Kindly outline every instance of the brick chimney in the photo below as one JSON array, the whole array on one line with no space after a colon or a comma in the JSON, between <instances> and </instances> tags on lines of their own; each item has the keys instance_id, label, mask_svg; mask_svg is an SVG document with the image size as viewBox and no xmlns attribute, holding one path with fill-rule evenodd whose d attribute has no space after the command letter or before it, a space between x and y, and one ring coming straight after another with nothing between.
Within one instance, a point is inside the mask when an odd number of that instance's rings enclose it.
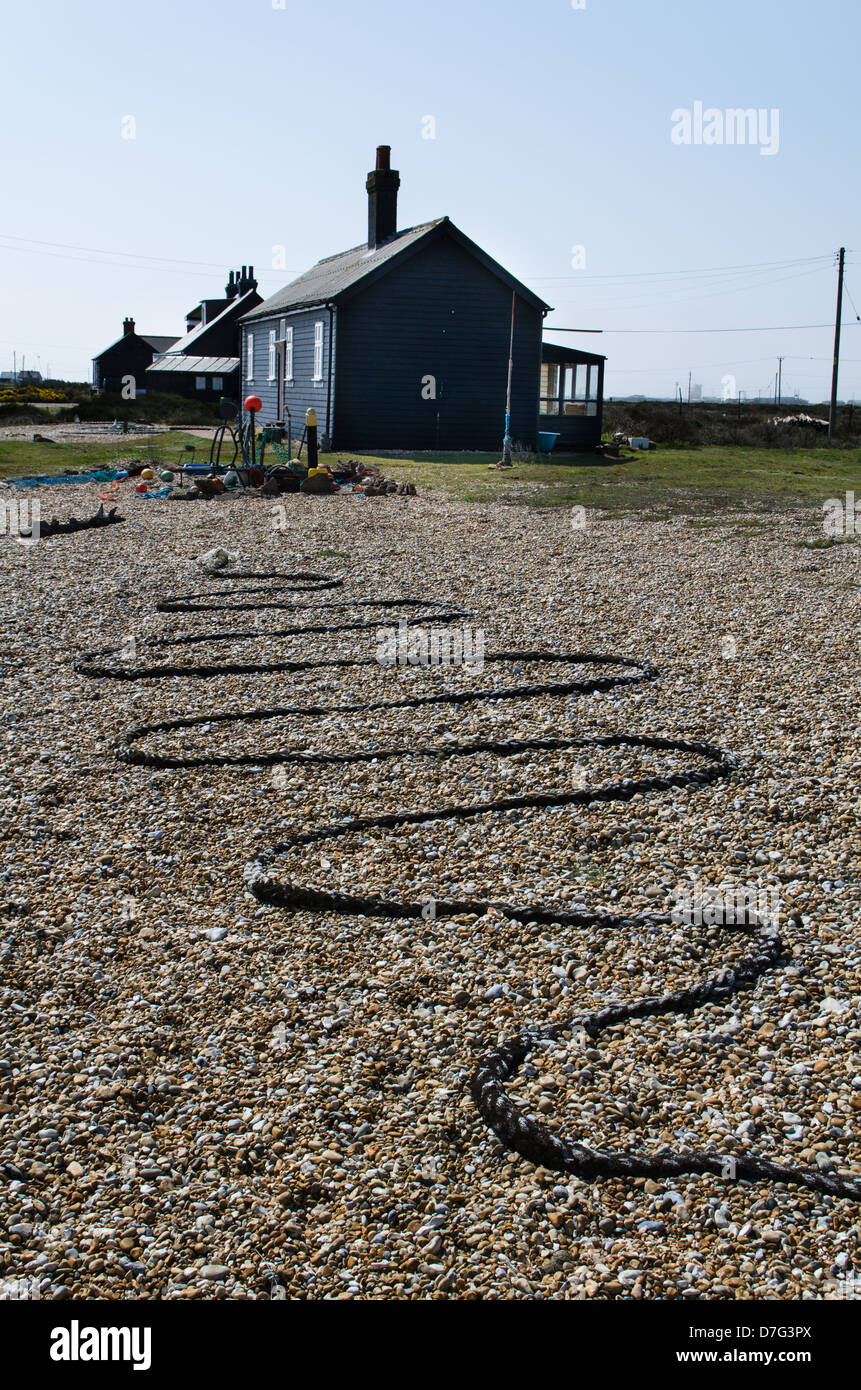
<instances>
[{"instance_id":1,"label":"brick chimney","mask_svg":"<svg viewBox=\"0 0 861 1390\"><path fill-rule=\"evenodd\" d=\"M397 196L400 180L398 171L390 169L390 146L377 146L376 157L376 168L368 174L366 184L368 196L368 247L374 249L397 235Z\"/></svg>"},{"instance_id":2,"label":"brick chimney","mask_svg":"<svg viewBox=\"0 0 861 1390\"><path fill-rule=\"evenodd\" d=\"M228 301L232 300L238 293L238 284L234 278L234 271L230 269L228 282L225 288L225 294Z\"/></svg>"},{"instance_id":3,"label":"brick chimney","mask_svg":"<svg viewBox=\"0 0 861 1390\"><path fill-rule=\"evenodd\" d=\"M134 319L130 317L126 317L123 321L123 331L124 337L135 333L135 323Z\"/></svg>"}]
</instances>

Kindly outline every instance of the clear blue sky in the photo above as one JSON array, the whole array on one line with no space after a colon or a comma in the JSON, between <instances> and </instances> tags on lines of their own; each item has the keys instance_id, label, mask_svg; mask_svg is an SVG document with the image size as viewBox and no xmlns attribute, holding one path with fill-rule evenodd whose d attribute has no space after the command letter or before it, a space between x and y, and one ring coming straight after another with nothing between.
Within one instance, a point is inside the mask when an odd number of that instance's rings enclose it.
<instances>
[{"instance_id":1,"label":"clear blue sky","mask_svg":"<svg viewBox=\"0 0 861 1390\"><path fill-rule=\"evenodd\" d=\"M777 355L785 354L783 391L822 400L830 380L831 330L777 331L775 326L833 323L836 280L831 253L848 246L847 288L861 306L858 156L859 10L839 0L660 0L588 0L576 10L570 0L440 0L286 1L282 10L268 0L156 0L135 6L46 1L7 9L2 29L4 201L0 222L0 364L11 367L13 346L44 373L89 379L91 357L119 336L126 313L147 333L180 334L185 311L201 297L220 295L227 267L252 262L266 294L318 260L366 237L365 176L378 143L389 143L401 178L399 221L403 227L444 214L555 307L547 325L605 329L603 337L563 338L608 355L607 394L671 393L689 374L711 394L730 373L749 394L773 382ZM771 156L755 145L673 144L673 111L703 107L779 110L779 149ZM847 301L841 397L861 396L861 327ZM631 333L623 330L763 327L775 332ZM571 268L574 246L585 246L586 268ZM271 268L277 246L285 246L285 269ZM122 121L134 117L135 139L122 138ZM422 138L427 115L436 121L436 139Z\"/></svg>"}]
</instances>

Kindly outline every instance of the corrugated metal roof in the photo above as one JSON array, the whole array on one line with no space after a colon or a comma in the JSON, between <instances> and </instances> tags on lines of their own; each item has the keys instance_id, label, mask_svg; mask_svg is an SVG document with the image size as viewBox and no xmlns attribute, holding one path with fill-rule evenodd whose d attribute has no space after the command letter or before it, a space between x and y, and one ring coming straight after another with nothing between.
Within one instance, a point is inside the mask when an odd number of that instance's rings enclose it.
<instances>
[{"instance_id":1,"label":"corrugated metal roof","mask_svg":"<svg viewBox=\"0 0 861 1390\"><path fill-rule=\"evenodd\" d=\"M240 361L239 357L205 357L182 353L169 353L155 360L147 370L154 372L174 372L202 374L215 374L226 375L239 369Z\"/></svg>"},{"instance_id":2,"label":"corrugated metal roof","mask_svg":"<svg viewBox=\"0 0 861 1390\"><path fill-rule=\"evenodd\" d=\"M545 308L549 306L496 262L454 226L446 216L406 230L379 247L370 251L366 243L320 261L308 271L244 316L244 322L271 316L292 309L333 302L366 277L385 267L425 238L443 228L466 249L525 298Z\"/></svg>"}]
</instances>

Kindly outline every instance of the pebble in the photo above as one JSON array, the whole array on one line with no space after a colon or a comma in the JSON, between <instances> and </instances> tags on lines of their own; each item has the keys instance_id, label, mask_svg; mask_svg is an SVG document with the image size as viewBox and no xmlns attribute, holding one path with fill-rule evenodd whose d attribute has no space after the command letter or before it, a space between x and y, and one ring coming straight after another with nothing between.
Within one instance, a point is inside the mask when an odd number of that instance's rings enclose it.
<instances>
[{"instance_id":1,"label":"pebble","mask_svg":"<svg viewBox=\"0 0 861 1390\"><path fill-rule=\"evenodd\" d=\"M860 1173L861 958L853 868L861 853L856 812L859 761L844 732L856 726L857 672L833 653L855 650L857 618L847 546L808 552L797 542L816 533L816 507L769 512L768 530L753 538L735 514L713 545L681 514L669 521L598 514L576 538L561 511L425 496L384 502L296 496L276 532L263 498L180 505L138 501L124 489L125 525L26 547L0 547L4 765L0 783L2 991L0 1042L6 1097L0 1105L3 1218L12 1273L44 1280L44 1299L284 1297L299 1299L543 1298L794 1299L823 1297L832 1269L858 1268L857 1207L800 1189L714 1176L572 1182L506 1152L480 1122L466 1088L487 1041L618 1000L679 987L723 968L744 952L743 934L698 925L576 930L456 912L413 921L267 909L244 892L243 864L294 827L568 785L590 785L698 764L694 758L627 747L431 759L419 751L457 740L621 731L716 740L741 758L733 782L616 802L432 821L348 836L284 858L284 874L313 887L435 900L546 901L619 914L661 910L684 880L743 882L779 894L787 963L727 1002L537 1049L509 1091L553 1131L607 1149L764 1153L778 1161ZM248 569L307 567L346 578L309 605L409 592L468 606L486 631L486 650L605 650L656 661L660 680L602 696L372 710L373 702L440 685L506 684L550 673L487 662L481 674L355 667L200 681L87 681L72 670L78 649L234 628L248 637L169 649L171 661L373 655L374 631L278 636L297 614L279 608L157 615L155 597L215 587L194 558L221 545ZM348 750L403 746L400 758L340 766L169 770L119 764L112 745L123 729L195 711L209 727L175 729L141 746L189 756L214 748L256 754L290 744ZM358 711L221 726L210 715L229 708L351 702ZM50 498L58 516L80 507L79 491L58 484ZM736 633L738 658L721 660L721 635Z\"/></svg>"}]
</instances>

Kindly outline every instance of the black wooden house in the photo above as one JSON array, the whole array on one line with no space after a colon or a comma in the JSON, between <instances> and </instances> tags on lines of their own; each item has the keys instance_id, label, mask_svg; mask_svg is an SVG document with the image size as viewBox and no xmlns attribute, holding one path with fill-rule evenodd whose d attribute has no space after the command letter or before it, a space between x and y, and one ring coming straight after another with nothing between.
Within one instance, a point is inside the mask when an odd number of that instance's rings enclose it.
<instances>
[{"instance_id":1,"label":"black wooden house","mask_svg":"<svg viewBox=\"0 0 861 1390\"><path fill-rule=\"evenodd\" d=\"M134 319L127 317L123 321L123 335L106 349L92 359L92 373L93 386L96 392L119 392L131 382L142 389L144 374L154 357L170 349L176 342L177 338L161 335L141 334L137 332Z\"/></svg>"},{"instance_id":2,"label":"black wooden house","mask_svg":"<svg viewBox=\"0 0 861 1390\"><path fill-rule=\"evenodd\" d=\"M514 303L514 342L511 411L511 437L534 449L540 428L557 431L557 423L539 423L539 397L542 378L542 324L550 307L482 250L445 217L399 232L397 226L398 172L389 168L389 146L377 149L376 167L368 176L368 242L322 261L243 317L242 395L255 394L262 400L261 422L285 420L289 411L295 439L309 407L315 408L320 432L334 450L495 450L501 447L504 425L512 299ZM586 447L592 415L572 416L561 400L558 415L573 446ZM575 441L574 419L581 423L582 442Z\"/></svg>"}]
</instances>

